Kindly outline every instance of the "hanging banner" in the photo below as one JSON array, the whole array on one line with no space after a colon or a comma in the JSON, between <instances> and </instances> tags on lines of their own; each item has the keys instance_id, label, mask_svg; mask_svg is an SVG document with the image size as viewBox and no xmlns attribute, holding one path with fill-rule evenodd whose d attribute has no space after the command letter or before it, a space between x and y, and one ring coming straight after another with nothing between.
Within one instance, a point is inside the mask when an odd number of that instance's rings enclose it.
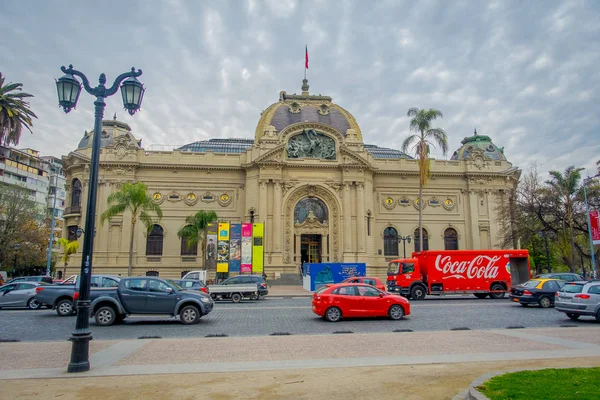
<instances>
[{"instance_id":1,"label":"hanging banner","mask_svg":"<svg viewBox=\"0 0 600 400\"><path fill-rule=\"evenodd\" d=\"M230 251L229 246L230 230L229 232L230 224L228 223L218 223L218 234L217 257L217 272L228 272L229 268L229 261Z\"/></svg>"},{"instance_id":2,"label":"hanging banner","mask_svg":"<svg viewBox=\"0 0 600 400\"><path fill-rule=\"evenodd\" d=\"M252 273L252 223L242 223L241 249L241 264L240 273Z\"/></svg>"},{"instance_id":3,"label":"hanging banner","mask_svg":"<svg viewBox=\"0 0 600 400\"><path fill-rule=\"evenodd\" d=\"M255 274L262 274L264 265L264 256L263 252L264 246L264 223L254 223L253 226L252 261L252 272Z\"/></svg>"},{"instance_id":4,"label":"hanging banner","mask_svg":"<svg viewBox=\"0 0 600 400\"><path fill-rule=\"evenodd\" d=\"M600 211L596 210L595 211L591 211L589 217L590 217L592 236L593 244L596 245L600 245Z\"/></svg>"},{"instance_id":5,"label":"hanging banner","mask_svg":"<svg viewBox=\"0 0 600 400\"><path fill-rule=\"evenodd\" d=\"M239 273L241 264L241 244L242 224L231 224L230 229L230 253L229 272Z\"/></svg>"},{"instance_id":6,"label":"hanging banner","mask_svg":"<svg viewBox=\"0 0 600 400\"><path fill-rule=\"evenodd\" d=\"M205 256L206 262L206 267L207 271L211 272L216 272L217 246L217 233L218 225L215 223L209 223L207 226L207 235Z\"/></svg>"}]
</instances>

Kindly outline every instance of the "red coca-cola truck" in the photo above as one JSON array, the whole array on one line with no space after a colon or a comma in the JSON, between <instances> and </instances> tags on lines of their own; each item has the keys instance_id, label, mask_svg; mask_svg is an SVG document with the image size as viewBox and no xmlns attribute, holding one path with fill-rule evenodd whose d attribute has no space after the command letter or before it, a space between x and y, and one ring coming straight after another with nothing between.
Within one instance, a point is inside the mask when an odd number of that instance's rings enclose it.
<instances>
[{"instance_id":1,"label":"red coca-cola truck","mask_svg":"<svg viewBox=\"0 0 600 400\"><path fill-rule=\"evenodd\" d=\"M428 295L463 294L471 293L480 298L490 297L494 299L502 299L513 285L517 285L526 281L531 277L530 272L529 255L527 250L445 250L443 251L433 251L413 252L411 258L394 260L389 263L387 277L387 286L388 292L397 292L409 298L419 300Z\"/></svg>"}]
</instances>

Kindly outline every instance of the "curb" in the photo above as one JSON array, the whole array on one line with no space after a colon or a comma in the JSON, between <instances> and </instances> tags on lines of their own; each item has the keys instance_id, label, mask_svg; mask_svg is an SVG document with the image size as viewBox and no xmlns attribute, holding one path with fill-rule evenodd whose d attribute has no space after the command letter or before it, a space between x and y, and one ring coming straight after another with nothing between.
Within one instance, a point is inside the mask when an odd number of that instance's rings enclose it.
<instances>
[{"instance_id":1,"label":"curb","mask_svg":"<svg viewBox=\"0 0 600 400\"><path fill-rule=\"evenodd\" d=\"M597 368L595 367L580 367L576 366L574 367L556 367L538 368L534 367L518 368L507 370L493 372L482 375L472 381L468 389L462 391L453 397L453 400L489 400L489 398L475 388L480 386L490 379L497 376L515 372L530 371L535 371L547 369L561 369L584 368Z\"/></svg>"}]
</instances>

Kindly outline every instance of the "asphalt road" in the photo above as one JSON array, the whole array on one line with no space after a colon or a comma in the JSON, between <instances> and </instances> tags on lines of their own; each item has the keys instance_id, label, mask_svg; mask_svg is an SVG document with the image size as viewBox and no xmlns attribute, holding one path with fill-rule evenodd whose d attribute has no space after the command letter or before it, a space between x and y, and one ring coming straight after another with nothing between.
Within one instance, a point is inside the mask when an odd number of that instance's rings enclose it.
<instances>
[{"instance_id":1,"label":"asphalt road","mask_svg":"<svg viewBox=\"0 0 600 400\"><path fill-rule=\"evenodd\" d=\"M137 316L126 319L124 324L107 327L96 326L94 320L89 321L94 338L104 340L149 337L173 338L202 337L210 335L247 336L261 336L284 333L291 334L307 334L392 332L396 330L431 331L458 329L502 329L510 327L523 327L596 326L595 320L585 318L578 321L571 321L563 314L551 308L547 309L532 307L524 308L507 300L477 299L473 297L459 298L431 299L411 302L411 315L400 321L392 321L385 318L372 319L344 320L337 323L329 323L312 313L310 298L264 299L239 303L217 302L213 311L196 325L186 326L174 318L148 317ZM0 313L0 341L14 340L27 341L62 341L68 338L75 325L75 317L59 317L53 310L12 310L2 309Z\"/></svg>"}]
</instances>

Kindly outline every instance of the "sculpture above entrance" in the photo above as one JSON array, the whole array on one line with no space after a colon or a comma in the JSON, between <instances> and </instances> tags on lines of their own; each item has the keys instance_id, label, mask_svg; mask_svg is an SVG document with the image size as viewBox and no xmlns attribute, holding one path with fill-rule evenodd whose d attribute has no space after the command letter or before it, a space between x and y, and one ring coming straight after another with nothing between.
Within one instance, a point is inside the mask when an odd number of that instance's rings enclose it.
<instances>
[{"instance_id":1,"label":"sculpture above entrance","mask_svg":"<svg viewBox=\"0 0 600 400\"><path fill-rule=\"evenodd\" d=\"M288 158L312 158L334 160L336 157L335 141L330 137L311 129L308 130L304 129L302 133L296 135L289 139L287 149L287 154Z\"/></svg>"}]
</instances>

